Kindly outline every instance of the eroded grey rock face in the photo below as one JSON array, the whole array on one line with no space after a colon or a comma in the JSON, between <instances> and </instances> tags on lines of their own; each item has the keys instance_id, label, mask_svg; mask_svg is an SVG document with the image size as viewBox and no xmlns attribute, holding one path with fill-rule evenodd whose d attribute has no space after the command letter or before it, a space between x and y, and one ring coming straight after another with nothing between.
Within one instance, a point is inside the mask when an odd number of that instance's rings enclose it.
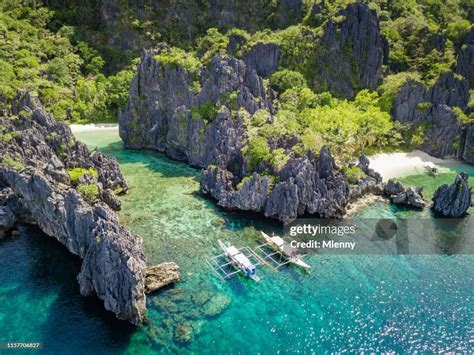
<instances>
[{"instance_id":1,"label":"eroded grey rock face","mask_svg":"<svg viewBox=\"0 0 474 355\"><path fill-rule=\"evenodd\" d=\"M455 106L465 111L469 98L469 87L467 81L457 77L451 72L447 72L441 76L431 88L425 89L422 83L411 81L407 82L400 90L394 102L392 111L393 119L401 122L413 124L415 127L421 125L426 128L426 133L424 142L421 146L422 150L436 157L454 157L463 155L464 147L461 145L464 128L460 123L454 110Z\"/></svg>"},{"instance_id":2,"label":"eroded grey rock face","mask_svg":"<svg viewBox=\"0 0 474 355\"><path fill-rule=\"evenodd\" d=\"M307 213L329 218L341 218L345 213L345 207L349 201L350 196L349 185L336 169L334 162L327 147L323 147L317 159L313 160L308 157L289 160L281 174L281 180L272 187L269 178L256 173L248 180L244 182L241 188L237 189L233 183L234 177L231 172L220 166L207 168L203 171L201 181L201 190L218 200L218 204L224 207L261 212L267 217L273 217L285 222L289 222L299 216Z\"/></svg>"},{"instance_id":3,"label":"eroded grey rock face","mask_svg":"<svg viewBox=\"0 0 474 355\"><path fill-rule=\"evenodd\" d=\"M259 76L263 77L267 77L277 70L281 54L281 50L279 46L273 43L256 43L248 53L244 55L243 59L248 67L254 69Z\"/></svg>"},{"instance_id":4,"label":"eroded grey rock face","mask_svg":"<svg viewBox=\"0 0 474 355\"><path fill-rule=\"evenodd\" d=\"M432 210L438 215L445 217L460 217L464 215L472 203L471 190L468 183L469 175L463 172L456 176L454 183L451 185L444 184L437 189L433 197L433 201Z\"/></svg>"},{"instance_id":5,"label":"eroded grey rock face","mask_svg":"<svg viewBox=\"0 0 474 355\"><path fill-rule=\"evenodd\" d=\"M471 29L470 33L463 39L463 44L461 49L458 54L456 67L455 69L456 73L461 74L469 83L470 89L474 88L474 29Z\"/></svg>"},{"instance_id":6,"label":"eroded grey rock face","mask_svg":"<svg viewBox=\"0 0 474 355\"><path fill-rule=\"evenodd\" d=\"M368 161L361 162L368 176L352 194L348 183L337 167L328 149L324 147L316 158L313 154L299 156L291 152L291 147L298 142L298 137L286 137L280 141L269 139L271 149L282 148L289 157L283 166L276 169L267 162L263 162L250 173L247 154L244 148L248 140L250 124L253 114L261 108L270 113L269 120L270 124L274 113L274 92L265 86L263 78L274 72L278 67L281 51L278 45L258 43L240 60L228 55L215 55L209 67L191 73L182 67L165 65L155 60L156 54L170 49L164 45L143 53L137 74L132 81L129 99L125 111L120 113L120 135L128 148L149 148L164 152L173 159L184 160L194 166L204 168L201 178L201 190L216 199L220 205L226 208L259 212L286 222L306 213L327 217L343 217L348 201L369 192L381 193L381 177L368 167ZM328 22L321 40L323 51L316 56L319 61L314 80L323 80L332 92L338 91L340 96L353 97L358 89L365 87L374 89L379 82L387 44L381 35L377 15L365 4L351 4L339 14L345 18L341 21ZM234 36L229 40L228 51L233 54L245 40L241 37ZM211 117L203 117L202 108L219 108ZM337 66L339 71L325 70ZM266 176L265 171L271 171L272 176ZM240 109L244 109L248 114L242 114Z\"/></svg>"},{"instance_id":7,"label":"eroded grey rock face","mask_svg":"<svg viewBox=\"0 0 474 355\"><path fill-rule=\"evenodd\" d=\"M324 28L324 32L321 42L320 54L318 54L318 64L315 68L314 80L317 86L325 86L330 92L339 97L353 98L358 90L362 88L368 88L373 91L381 80L382 70L382 64L387 60L386 56L388 45L385 39L380 32L379 20L375 12L369 8L367 4L356 3L348 5L346 9L340 11L336 16L343 17L343 21L329 21Z\"/></svg>"},{"instance_id":8,"label":"eroded grey rock face","mask_svg":"<svg viewBox=\"0 0 474 355\"><path fill-rule=\"evenodd\" d=\"M5 233L12 229L16 221L17 220L15 215L12 211L8 206L4 206L6 207L0 207L0 240L5 234Z\"/></svg>"},{"instance_id":9,"label":"eroded grey rock face","mask_svg":"<svg viewBox=\"0 0 474 355\"><path fill-rule=\"evenodd\" d=\"M197 167L205 167L219 160L219 155L224 154L229 161L240 148L243 134L241 118L232 117L228 109L220 110L219 104L214 108L221 111L213 113L213 117L205 119L192 115L201 108L219 103L239 108L244 108L251 114L261 108L272 110L272 98L254 69L249 67L242 61L229 56L214 56L209 70L204 70L200 77L200 89L198 93L191 92L190 85L198 83L185 69L164 66L153 58L156 53L167 48L163 48L143 53L137 75L132 80L129 100L125 111L120 113L120 135L127 147L135 149L148 148L164 152L173 159L186 161Z\"/></svg>"},{"instance_id":10,"label":"eroded grey rock face","mask_svg":"<svg viewBox=\"0 0 474 355\"><path fill-rule=\"evenodd\" d=\"M462 146L462 154L461 158L467 162L471 164L474 164L474 124L470 124L466 129L465 131L464 140Z\"/></svg>"},{"instance_id":11,"label":"eroded grey rock face","mask_svg":"<svg viewBox=\"0 0 474 355\"><path fill-rule=\"evenodd\" d=\"M0 118L2 124L8 132L18 132L12 139L0 141L0 179L2 202L23 220L33 220L48 235L57 239L72 253L81 257L83 261L78 279L81 295L95 295L104 301L105 308L115 313L117 318L127 320L134 324L140 324L145 319L145 257L141 249L142 242L140 237L132 234L120 225L118 217L107 204L115 208L119 207L115 201L112 189L125 191L127 187L116 161L105 156L98 152L91 153L83 144L75 140L69 128L65 125L57 122L40 108L35 108L29 117L20 114L18 119L12 121L7 117ZM92 205L85 201L79 192L72 186L66 168L95 168L99 178L85 177L83 183L96 183L99 189L99 195L108 195ZM11 213L6 213L7 219L11 222Z\"/></svg>"},{"instance_id":12,"label":"eroded grey rock face","mask_svg":"<svg viewBox=\"0 0 474 355\"><path fill-rule=\"evenodd\" d=\"M145 258L141 250L141 239L120 226L117 216L104 203L99 202L95 206L91 206L83 200L79 193L72 188L59 185L39 171L29 168L21 173L13 169L3 168L2 173L5 180L22 200L22 203L45 233L61 242L71 252L81 257L83 261L78 279L81 294L85 296L96 295L104 301L105 308L115 313L117 318L128 320L134 324L139 324L144 320L145 312L144 281Z\"/></svg>"},{"instance_id":13,"label":"eroded grey rock face","mask_svg":"<svg viewBox=\"0 0 474 355\"><path fill-rule=\"evenodd\" d=\"M382 179L381 175L370 168L370 161L363 153L359 158L357 166L365 173L365 177L362 178L357 181L356 184L350 186L350 194L351 202L355 201L362 197L370 194L379 196L383 195L383 186Z\"/></svg>"},{"instance_id":14,"label":"eroded grey rock face","mask_svg":"<svg viewBox=\"0 0 474 355\"><path fill-rule=\"evenodd\" d=\"M369 177L373 178L376 182L378 184L382 183L382 178L380 174L372 169L370 167L370 161L363 153L359 158L359 160L358 165L365 174Z\"/></svg>"},{"instance_id":15,"label":"eroded grey rock face","mask_svg":"<svg viewBox=\"0 0 474 355\"><path fill-rule=\"evenodd\" d=\"M406 191L390 197L393 203L397 204L410 206L418 208L423 208L425 207L425 203L423 199L422 192L421 190L417 190L413 187L409 187Z\"/></svg>"},{"instance_id":16,"label":"eroded grey rock face","mask_svg":"<svg viewBox=\"0 0 474 355\"><path fill-rule=\"evenodd\" d=\"M394 196L404 192L405 190L403 186L400 182L393 179L389 179L389 180L385 186L384 187L384 194L389 197L392 196Z\"/></svg>"},{"instance_id":17,"label":"eroded grey rock face","mask_svg":"<svg viewBox=\"0 0 474 355\"><path fill-rule=\"evenodd\" d=\"M55 121L53 117L39 108L32 111L30 120L24 119L24 125L16 129L22 129L19 143L12 142L4 147L5 153L12 156L25 157L25 166L42 168L52 179L66 184L70 182L66 169L79 168L94 168L98 174L98 181L104 189L110 189L116 191L124 192L128 190L128 186L120 171L117 161L96 151L91 153L86 145L76 140L68 126L62 123Z\"/></svg>"}]
</instances>

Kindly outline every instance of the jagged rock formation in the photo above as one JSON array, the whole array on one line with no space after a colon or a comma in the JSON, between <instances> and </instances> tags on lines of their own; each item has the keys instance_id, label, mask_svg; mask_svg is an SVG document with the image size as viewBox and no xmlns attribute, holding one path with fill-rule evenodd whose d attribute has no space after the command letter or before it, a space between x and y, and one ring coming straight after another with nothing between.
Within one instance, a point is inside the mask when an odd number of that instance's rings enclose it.
<instances>
[{"instance_id":1,"label":"jagged rock formation","mask_svg":"<svg viewBox=\"0 0 474 355\"><path fill-rule=\"evenodd\" d=\"M127 147L135 149L148 148L163 152L173 159L186 161L194 166L205 168L201 180L201 190L215 198L222 207L259 212L286 222L306 213L316 214L322 217L343 217L348 201L369 192L381 193L381 177L368 168L368 161L362 161L367 177L351 188L342 173L337 169L328 149L324 147L317 158L312 155L299 156L291 152L291 146L298 142L297 137L287 137L285 141L269 141L271 149L284 148L289 157L283 167L261 166L251 172L245 150L249 137L248 131L253 114L260 108L274 115L274 93L262 80L277 69L282 55L279 45L271 43L257 43L239 59L229 55L215 55L208 68L189 68L182 64L159 63L163 53L172 50L165 45L143 52L136 76L132 79L129 99L125 111L120 112L120 135ZM352 4L339 14L345 19L327 23L320 41L321 52L316 53L319 62L315 69L315 77L330 90L352 98L357 90L363 87L374 89L380 79L386 44L381 35L377 15L364 4ZM236 35L229 40L227 50L233 54L245 39ZM264 170L271 171L272 176L265 176ZM347 77L352 77L354 81L348 82ZM339 71L330 70L335 65Z\"/></svg>"},{"instance_id":2,"label":"jagged rock formation","mask_svg":"<svg viewBox=\"0 0 474 355\"><path fill-rule=\"evenodd\" d=\"M404 192L405 190L403 186L400 182L393 179L389 179L389 180L384 187L384 194L388 197L397 195Z\"/></svg>"},{"instance_id":3,"label":"jagged rock formation","mask_svg":"<svg viewBox=\"0 0 474 355\"><path fill-rule=\"evenodd\" d=\"M244 149L248 140L248 129L254 113L261 108L270 113L269 120L274 112L274 92L266 86L262 76L268 76L277 69L281 50L276 44L259 44L255 45L241 60L228 55L214 55L209 67L191 70L181 65L171 65L160 63L161 54L170 50L165 44L153 50L144 51L136 76L132 79L129 99L125 111L119 113L120 135L128 148L138 149L149 148L163 152L173 159L186 161L193 166L205 168L202 174L201 190L215 198L222 207L259 212L286 222L306 213L316 214L322 217L343 217L349 198L355 199L368 192L381 192L380 176L368 168L368 161L363 162L368 177L352 192L344 176L336 167L328 149L324 147L318 156L298 156L291 152L291 146L298 142L291 136L284 142L269 142L273 150L283 146L289 154L289 159L282 168L277 171L271 167L260 167L250 174ZM376 85L383 56L382 49L373 51L366 46L382 46L377 19L374 13L364 6L355 5L348 8L342 29L355 36L362 36L359 43L353 43L352 51L363 58L368 52L378 63L363 62L360 78L366 87ZM238 36L229 42L231 53L241 40ZM265 168L272 170L273 177L264 176ZM352 39L346 38L343 43L349 43Z\"/></svg>"},{"instance_id":4,"label":"jagged rock formation","mask_svg":"<svg viewBox=\"0 0 474 355\"><path fill-rule=\"evenodd\" d=\"M116 201L110 195L113 191L124 191L128 188L118 167L118 163L96 151L92 153L81 143L75 140L69 128L65 125L57 122L40 108L30 111L28 107L23 107L29 114L20 113L18 118L2 117L0 122L3 128L4 139L0 140L1 161L0 166L0 181L3 211L10 209L22 220L33 220L47 234L57 239L71 252L81 257L83 261L78 279L81 295L95 295L104 301L105 308L115 313L117 318L127 320L134 324L139 324L144 320L146 308L144 291L145 287L145 257L141 249L142 242L140 237L132 234L120 225L118 217L107 203L111 203L113 209L118 207ZM96 200L92 201L73 187L66 168L94 168L97 172L97 179L85 178L85 182L97 187ZM5 219L10 219L11 215L6 212Z\"/></svg>"},{"instance_id":5,"label":"jagged rock formation","mask_svg":"<svg viewBox=\"0 0 474 355\"><path fill-rule=\"evenodd\" d=\"M400 182L390 179L384 187L384 195L390 199L392 203L400 205L404 205L422 209L425 207L425 203L422 192L422 188L418 188L410 187L406 190Z\"/></svg>"},{"instance_id":6,"label":"jagged rock formation","mask_svg":"<svg viewBox=\"0 0 474 355\"><path fill-rule=\"evenodd\" d=\"M224 104L228 96L232 93L236 94L235 101L227 104L245 108L251 114L262 107L272 111L271 92L264 86L262 78L257 75L256 71L246 65L244 61L228 56L214 56L209 70L203 70L200 81L202 88L199 93L191 93L190 86L193 80L192 75L183 68L164 66L154 59L155 54L167 49L163 47L156 50L144 52L137 74L132 80L129 100L125 111L120 113L120 135L127 148L139 149L148 148L164 152L173 159L187 161L193 166L204 167L217 161L219 154L225 154L227 160L236 160L242 144L240 138L243 134L241 116L234 120L229 110L223 110L215 113L216 117L208 117L207 123L202 117L193 117L193 111L210 104L217 102Z\"/></svg>"},{"instance_id":7,"label":"jagged rock formation","mask_svg":"<svg viewBox=\"0 0 474 355\"><path fill-rule=\"evenodd\" d=\"M252 177L244 183L240 189L236 189L233 184L234 177L232 173L222 166L210 167L203 171L201 181L201 190L215 198L221 206L228 208L236 208L242 210L261 212L267 217L274 217L284 222L288 222L303 214L307 213L329 218L342 217L350 197L349 186L347 182L336 169L334 161L327 147L323 147L317 159L313 161L308 157L290 160L280 174L280 181L271 189L269 177L254 173Z\"/></svg>"},{"instance_id":8,"label":"jagged rock formation","mask_svg":"<svg viewBox=\"0 0 474 355\"><path fill-rule=\"evenodd\" d=\"M281 50L279 46L273 43L260 43L260 42L253 46L251 50L243 56L243 59L249 69L254 69L259 76L263 77L267 77L277 70L281 54Z\"/></svg>"},{"instance_id":9,"label":"jagged rock formation","mask_svg":"<svg viewBox=\"0 0 474 355\"><path fill-rule=\"evenodd\" d=\"M470 90L474 89L474 29L471 29L468 35L464 38L462 47L458 55L456 69L455 67L455 72L462 75L469 83ZM459 157L469 163L474 165L474 124L470 123L465 129L462 137ZM466 115L473 114L472 109L468 107L466 111Z\"/></svg>"},{"instance_id":10,"label":"jagged rock formation","mask_svg":"<svg viewBox=\"0 0 474 355\"><path fill-rule=\"evenodd\" d=\"M458 54L456 67L455 72L463 76L469 83L470 88L474 88L474 29L471 29L470 33L463 39L462 47Z\"/></svg>"},{"instance_id":11,"label":"jagged rock formation","mask_svg":"<svg viewBox=\"0 0 474 355\"><path fill-rule=\"evenodd\" d=\"M197 1L159 2L146 1L146 11L143 11L143 5L132 2L118 2L114 0L102 0L98 11L101 17L98 21L106 31L108 46L137 51L155 46L159 41L166 41L177 46L176 40L189 42L205 34L205 29L216 27L223 33L232 28L240 28L252 33L266 28L277 29L303 22L305 4L302 0L256 1L211 0L204 2ZM368 4L356 2L347 6L324 25L322 37L318 35L313 39L317 43L314 55L315 61L309 80L311 87L330 92L339 97L353 98L359 89L366 88L374 90L380 82L382 71L382 64L387 64L388 56L388 45L385 37L380 34L379 20L375 11L370 9ZM272 60L275 70L280 55L278 45L269 43L260 43L259 53L266 49L272 53L265 58ZM242 39L235 36L230 39L228 49L230 54L234 54L235 47ZM252 67L255 60L261 61L254 51L245 61ZM256 64L257 74L264 77L269 76L269 71ZM314 4L313 9L313 18L317 9L325 4ZM159 32L159 38L153 35ZM265 65L267 69L273 65Z\"/></svg>"},{"instance_id":12,"label":"jagged rock formation","mask_svg":"<svg viewBox=\"0 0 474 355\"><path fill-rule=\"evenodd\" d=\"M373 91L381 80L382 66L388 59L388 43L380 32L379 20L374 10L370 9L367 4L355 3L349 5L337 14L337 18L344 17L341 21L331 20L325 26L321 42L318 47L317 64L314 69L314 85L323 88L340 97L353 98L358 90L362 88L368 88Z\"/></svg>"},{"instance_id":13,"label":"jagged rock formation","mask_svg":"<svg viewBox=\"0 0 474 355\"><path fill-rule=\"evenodd\" d=\"M359 158L357 166L364 172L366 176L358 181L356 185L351 186L350 192L351 200L353 201L364 196L368 194L379 195L383 195L383 187L382 178L380 174L369 167L370 163L369 159L363 154Z\"/></svg>"},{"instance_id":14,"label":"jagged rock formation","mask_svg":"<svg viewBox=\"0 0 474 355\"><path fill-rule=\"evenodd\" d=\"M462 142L461 156L460 157L467 162L471 164L474 164L474 124L470 124L465 131Z\"/></svg>"},{"instance_id":15,"label":"jagged rock formation","mask_svg":"<svg viewBox=\"0 0 474 355\"><path fill-rule=\"evenodd\" d=\"M452 185L445 184L441 186L434 192L432 209L435 213L441 216L448 217L460 217L464 215L472 203L471 190L468 184L469 175L463 172L456 176L455 181Z\"/></svg>"},{"instance_id":16,"label":"jagged rock formation","mask_svg":"<svg viewBox=\"0 0 474 355\"><path fill-rule=\"evenodd\" d=\"M422 150L436 157L452 157L460 155L468 161L473 159L471 149L466 150L466 145L461 145L461 138L465 129L459 121L453 108L458 107L462 110L466 109L469 98L469 86L467 81L456 76L450 71L441 76L431 88L427 89L421 83L414 81L407 82L399 91L395 99L392 111L393 119L402 122L425 127L426 131L425 140L421 147Z\"/></svg>"},{"instance_id":17,"label":"jagged rock formation","mask_svg":"<svg viewBox=\"0 0 474 355\"><path fill-rule=\"evenodd\" d=\"M360 154L358 165L365 174L369 177L370 177L376 181L376 183L381 183L382 179L381 175L377 172L370 168L370 161L363 153L361 156Z\"/></svg>"},{"instance_id":18,"label":"jagged rock formation","mask_svg":"<svg viewBox=\"0 0 474 355\"><path fill-rule=\"evenodd\" d=\"M163 287L173 283L179 281L181 277L179 271L178 265L172 262L167 262L155 266L147 267L145 275L145 292L148 293L155 291Z\"/></svg>"}]
</instances>

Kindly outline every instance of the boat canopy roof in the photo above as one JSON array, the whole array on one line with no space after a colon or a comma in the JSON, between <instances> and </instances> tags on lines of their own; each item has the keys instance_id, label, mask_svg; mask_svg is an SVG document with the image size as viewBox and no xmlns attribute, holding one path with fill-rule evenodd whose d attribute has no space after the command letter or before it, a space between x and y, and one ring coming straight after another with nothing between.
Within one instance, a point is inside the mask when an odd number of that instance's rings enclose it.
<instances>
[{"instance_id":1,"label":"boat canopy roof","mask_svg":"<svg viewBox=\"0 0 474 355\"><path fill-rule=\"evenodd\" d=\"M234 256L237 261L246 267L251 267L252 265L252 263L250 261L244 254L240 253Z\"/></svg>"},{"instance_id":2,"label":"boat canopy roof","mask_svg":"<svg viewBox=\"0 0 474 355\"><path fill-rule=\"evenodd\" d=\"M226 250L227 250L227 252L232 256L234 256L241 253L240 252L235 246L228 246Z\"/></svg>"},{"instance_id":3,"label":"boat canopy roof","mask_svg":"<svg viewBox=\"0 0 474 355\"><path fill-rule=\"evenodd\" d=\"M271 236L271 239L274 243L280 247L281 247L285 244L284 241L281 237L277 236L273 236L272 238Z\"/></svg>"}]
</instances>

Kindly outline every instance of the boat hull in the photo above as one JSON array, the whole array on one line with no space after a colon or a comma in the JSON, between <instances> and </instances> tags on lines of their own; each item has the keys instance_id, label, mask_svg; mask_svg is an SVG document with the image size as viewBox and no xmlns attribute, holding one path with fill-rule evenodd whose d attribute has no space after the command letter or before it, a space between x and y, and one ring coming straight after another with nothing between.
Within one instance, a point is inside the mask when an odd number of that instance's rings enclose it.
<instances>
[{"instance_id":1,"label":"boat hull","mask_svg":"<svg viewBox=\"0 0 474 355\"><path fill-rule=\"evenodd\" d=\"M220 240L218 240L218 243L223 252L227 259L231 262L234 267L241 271L244 275L246 277L258 282L261 279L255 274L255 270L251 274L248 269L245 265L238 261L236 257L229 252L229 249L232 248L236 249L236 248L232 246L228 247ZM254 269L256 268L255 267L251 265L250 266ZM237 248L238 253L241 255L240 250L239 252Z\"/></svg>"},{"instance_id":2,"label":"boat hull","mask_svg":"<svg viewBox=\"0 0 474 355\"><path fill-rule=\"evenodd\" d=\"M311 266L304 262L301 258L301 256L296 257L292 256L286 254L284 248L276 244L271 237L262 231L261 230L261 235L270 246L273 249L277 251L283 255L285 257L293 264L306 270L310 270Z\"/></svg>"}]
</instances>

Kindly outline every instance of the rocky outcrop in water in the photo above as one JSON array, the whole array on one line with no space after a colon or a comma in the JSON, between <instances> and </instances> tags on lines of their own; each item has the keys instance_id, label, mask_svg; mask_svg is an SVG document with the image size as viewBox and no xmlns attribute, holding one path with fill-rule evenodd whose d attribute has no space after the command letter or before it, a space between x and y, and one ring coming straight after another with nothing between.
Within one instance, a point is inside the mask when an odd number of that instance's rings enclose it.
<instances>
[{"instance_id":1,"label":"rocky outcrop in water","mask_svg":"<svg viewBox=\"0 0 474 355\"><path fill-rule=\"evenodd\" d=\"M117 214L109 207L118 208L112 191L124 191L128 188L120 172L117 162L96 151L91 153L83 144L75 140L69 128L65 125L57 122L40 108L23 107L23 112L16 118L3 116L0 120L3 131L3 138L0 142L1 159L0 166L0 186L5 186L2 190L2 212L10 209L22 220L33 220L48 235L55 238L72 253L80 256L83 260L78 280L81 294L85 296L95 295L104 301L105 308L115 313L117 318L127 320L134 324L139 324L144 320L146 311L145 298L145 257L141 249L142 241L140 237L132 234L120 225ZM67 170L74 168L94 169L98 176L78 178L84 185L73 186ZM11 220L11 215L6 211L5 219Z\"/></svg>"},{"instance_id":2,"label":"rocky outcrop in water","mask_svg":"<svg viewBox=\"0 0 474 355\"><path fill-rule=\"evenodd\" d=\"M181 277L179 271L178 265L173 262L167 262L155 266L147 267L145 274L145 292L148 293L153 292L175 282L179 281Z\"/></svg>"},{"instance_id":3,"label":"rocky outcrop in water","mask_svg":"<svg viewBox=\"0 0 474 355\"><path fill-rule=\"evenodd\" d=\"M441 186L434 192L432 209L435 213L441 216L448 217L460 217L464 215L472 203L471 190L468 183L469 175L463 172L456 176L455 181L452 185L445 184Z\"/></svg>"},{"instance_id":4,"label":"rocky outcrop in water","mask_svg":"<svg viewBox=\"0 0 474 355\"><path fill-rule=\"evenodd\" d=\"M358 90L362 88L368 88L373 91L381 80L382 66L388 59L387 53L388 43L380 32L379 20L374 10L371 10L367 4L355 3L340 11L337 15L340 20L328 21L324 28L324 32L318 52L317 64L314 69L314 79L316 86L322 87L339 97L353 98Z\"/></svg>"},{"instance_id":5,"label":"rocky outcrop in water","mask_svg":"<svg viewBox=\"0 0 474 355\"><path fill-rule=\"evenodd\" d=\"M393 204L403 205L423 209L425 206L425 202L423 198L422 188L407 187L406 191L401 182L390 179L384 187L384 195L390 199Z\"/></svg>"},{"instance_id":6,"label":"rocky outcrop in water","mask_svg":"<svg viewBox=\"0 0 474 355\"><path fill-rule=\"evenodd\" d=\"M474 159L469 148L466 152L466 145L461 141L466 129L460 122L454 109L456 107L466 110L469 99L469 86L467 81L458 77L452 72L448 72L440 76L433 86L427 89L421 83L414 81L407 82L399 91L395 99L392 111L393 120L411 124L415 127L423 126L426 132L424 141L421 146L422 150L436 157L453 157L460 156L468 161Z\"/></svg>"},{"instance_id":7,"label":"rocky outcrop in water","mask_svg":"<svg viewBox=\"0 0 474 355\"><path fill-rule=\"evenodd\" d=\"M366 178L360 181L356 187L350 187L345 177L337 167L328 149L324 147L316 157L314 153L299 155L290 150L298 141L298 137L285 137L277 141L268 139L269 150L283 149L288 158L278 168L267 162L261 162L258 167L250 166L248 150L252 120L259 109L267 111L267 123L271 123L276 109L275 94L263 78L272 74L278 67L283 55L279 46L273 43L257 43L239 59L229 55L215 55L207 67L193 67L177 63L167 63L163 58L173 50L165 45L143 52L136 76L132 79L129 99L125 110L120 113L120 135L128 148L138 149L147 148L163 152L173 159L186 161L193 166L204 168L201 178L201 191L213 197L225 208L259 212L286 222L307 213L325 217L342 217L349 201L370 192L381 193L381 177L368 167L368 159L361 162ZM315 80L322 80L329 90L340 92L340 96L353 97L358 89L365 87L374 89L380 80L382 64L386 53L386 43L381 35L377 15L365 4L352 4L338 14L343 20L328 22L320 41L321 47L315 56L319 61L315 67ZM230 37L227 49L229 53L235 53L245 40L239 34ZM330 70L337 65L338 71Z\"/></svg>"}]
</instances>

